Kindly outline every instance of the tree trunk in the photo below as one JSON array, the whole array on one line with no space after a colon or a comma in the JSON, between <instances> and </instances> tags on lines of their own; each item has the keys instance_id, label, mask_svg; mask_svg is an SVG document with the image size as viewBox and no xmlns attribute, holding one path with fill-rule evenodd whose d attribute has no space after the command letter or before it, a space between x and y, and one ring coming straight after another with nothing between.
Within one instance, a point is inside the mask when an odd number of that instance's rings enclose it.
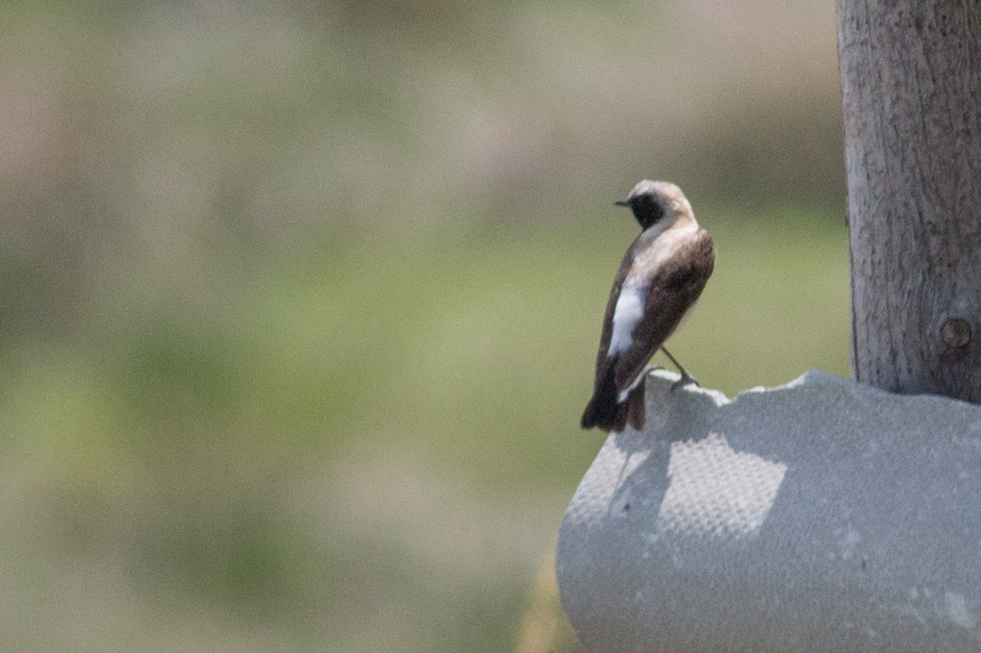
<instances>
[{"instance_id":1,"label":"tree trunk","mask_svg":"<svg viewBox=\"0 0 981 653\"><path fill-rule=\"evenodd\" d=\"M838 33L844 116L852 290L852 367L855 380L900 393L934 393L981 404L981 3L974 0L838 0Z\"/></svg>"}]
</instances>

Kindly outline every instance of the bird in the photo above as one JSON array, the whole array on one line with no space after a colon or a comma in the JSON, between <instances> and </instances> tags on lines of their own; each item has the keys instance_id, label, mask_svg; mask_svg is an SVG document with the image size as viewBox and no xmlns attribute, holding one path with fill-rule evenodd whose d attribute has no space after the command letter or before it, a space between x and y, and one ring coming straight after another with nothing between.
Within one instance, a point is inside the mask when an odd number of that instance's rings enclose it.
<instances>
[{"instance_id":1,"label":"bird","mask_svg":"<svg viewBox=\"0 0 981 653\"><path fill-rule=\"evenodd\" d=\"M629 207L643 231L627 249L614 280L606 310L597 358L594 390L581 418L582 429L598 428L608 432L622 432L628 424L639 431L644 425L644 381L650 369L648 362L661 347L683 375L673 389L694 380L663 347L664 343L689 316L714 268L715 250L710 234L698 225L689 202L679 187L670 182L641 180L631 191L626 199L614 203L619 206Z\"/></svg>"}]
</instances>

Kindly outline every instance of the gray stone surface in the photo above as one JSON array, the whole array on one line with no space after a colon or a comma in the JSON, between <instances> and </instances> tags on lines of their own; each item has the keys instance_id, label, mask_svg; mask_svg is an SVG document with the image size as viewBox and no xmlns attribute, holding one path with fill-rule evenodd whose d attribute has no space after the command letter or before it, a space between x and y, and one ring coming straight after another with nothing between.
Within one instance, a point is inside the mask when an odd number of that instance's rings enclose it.
<instances>
[{"instance_id":1,"label":"gray stone surface","mask_svg":"<svg viewBox=\"0 0 981 653\"><path fill-rule=\"evenodd\" d=\"M557 574L563 606L581 641L593 651L605 653L669 651L981 651L981 407L933 396L897 396L815 370L780 388L748 390L731 401L719 392L692 387L670 392L675 375L659 370L647 382L647 428L610 435L583 479L564 517L557 550Z\"/></svg>"}]
</instances>

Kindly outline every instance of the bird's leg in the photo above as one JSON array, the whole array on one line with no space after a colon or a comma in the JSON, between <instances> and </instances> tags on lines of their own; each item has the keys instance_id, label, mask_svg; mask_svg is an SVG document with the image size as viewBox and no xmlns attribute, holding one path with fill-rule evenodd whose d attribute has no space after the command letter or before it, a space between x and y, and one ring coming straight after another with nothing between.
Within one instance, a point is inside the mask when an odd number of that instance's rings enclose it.
<instances>
[{"instance_id":1,"label":"bird's leg","mask_svg":"<svg viewBox=\"0 0 981 653\"><path fill-rule=\"evenodd\" d=\"M678 387L682 387L690 383L694 383L695 385L700 387L700 385L678 362L664 346L659 347L677 368L681 374L681 379L673 384L671 388L672 394Z\"/></svg>"}]
</instances>

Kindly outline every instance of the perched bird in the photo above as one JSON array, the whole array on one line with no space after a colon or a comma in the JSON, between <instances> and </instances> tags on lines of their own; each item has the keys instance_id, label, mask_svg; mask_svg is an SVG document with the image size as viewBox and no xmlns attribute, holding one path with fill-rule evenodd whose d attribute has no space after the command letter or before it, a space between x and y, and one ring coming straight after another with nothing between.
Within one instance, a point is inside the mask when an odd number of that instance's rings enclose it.
<instances>
[{"instance_id":1,"label":"perched bird","mask_svg":"<svg viewBox=\"0 0 981 653\"><path fill-rule=\"evenodd\" d=\"M585 409L580 423L584 429L596 427L606 431L621 432L628 423L636 429L644 428L644 381L650 368L646 364L673 332L684 322L703 289L713 269L715 253L710 235L698 225L688 201L677 186L668 182L644 180L636 185L625 200L617 201L616 205L629 206L643 230L627 250L614 281L606 311L597 359L594 392ZM683 384L693 379L679 366Z\"/></svg>"}]
</instances>

